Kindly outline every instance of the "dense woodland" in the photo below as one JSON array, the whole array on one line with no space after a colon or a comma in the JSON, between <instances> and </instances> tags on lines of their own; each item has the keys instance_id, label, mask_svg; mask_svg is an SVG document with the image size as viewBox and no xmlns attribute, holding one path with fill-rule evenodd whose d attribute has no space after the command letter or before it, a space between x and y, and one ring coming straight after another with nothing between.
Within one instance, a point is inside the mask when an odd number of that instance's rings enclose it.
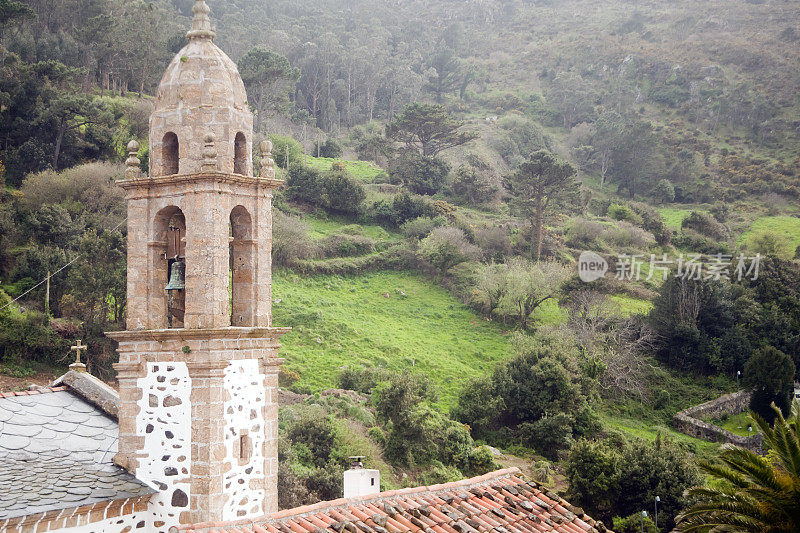
<instances>
[{"instance_id":1,"label":"dense woodland","mask_svg":"<svg viewBox=\"0 0 800 533\"><path fill-rule=\"evenodd\" d=\"M294 284L294 296L275 299L275 321L296 328L287 338L281 384L294 398L280 413L280 495L282 508L339 496L348 455L363 455L382 470L385 488L437 483L491 470L510 457L521 459L535 476L618 531L658 530L640 515L659 495L664 532L691 503L710 502L704 512L685 511L683 528L723 510L746 474L773 493L746 497L738 510L753 530L789 531L798 524L797 422L787 425L800 355L800 6L789 0L708 1L528 0L209 0L219 46L239 64L260 139L270 137L284 187L275 198L273 259L277 294ZM192 0L0 0L0 374L23 378L65 367L70 341L86 340L91 371L111 380L115 346L102 332L123 327L125 312L125 206L119 180L128 140L138 139L143 170L148 170L147 130L153 95L166 65L184 44ZM462 327L490 335L498 353L470 354L452 347L431 357L405 352L420 339L361 341L354 325L335 313L327 293L344 287L357 297L383 275L420 284L448 304L430 304L423 316L434 324L463 315ZM668 427L675 412L742 386L753 391L752 409L768 421L757 426L776 453L772 459L725 456L717 447L676 433ZM713 259L761 256L759 276L680 278L675 263L655 272L650 258L694 256ZM610 262L610 274L590 285L577 279L576 260L584 249L597 252ZM375 294L386 308L404 309L410 296L391 283ZM614 276L625 256L643 262L640 279ZM467 373L455 374L449 360L461 358ZM702 485L710 480L720 492L703 492Z\"/></svg>"}]
</instances>

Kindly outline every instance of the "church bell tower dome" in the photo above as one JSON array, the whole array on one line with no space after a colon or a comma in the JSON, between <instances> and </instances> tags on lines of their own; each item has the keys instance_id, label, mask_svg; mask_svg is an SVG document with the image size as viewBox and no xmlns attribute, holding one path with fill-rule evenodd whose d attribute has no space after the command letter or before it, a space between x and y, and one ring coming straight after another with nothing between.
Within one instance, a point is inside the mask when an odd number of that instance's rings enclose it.
<instances>
[{"instance_id":1,"label":"church bell tower dome","mask_svg":"<svg viewBox=\"0 0 800 533\"><path fill-rule=\"evenodd\" d=\"M188 44L173 58L160 83L150 123L150 177L197 174L203 169L205 140L209 135L213 136L217 157L217 171L251 176L253 172L252 157L253 117L248 105L245 87L236 65L213 41L215 35L209 19L209 8L204 0L196 0L193 10L192 28L187 34Z\"/></svg>"}]
</instances>

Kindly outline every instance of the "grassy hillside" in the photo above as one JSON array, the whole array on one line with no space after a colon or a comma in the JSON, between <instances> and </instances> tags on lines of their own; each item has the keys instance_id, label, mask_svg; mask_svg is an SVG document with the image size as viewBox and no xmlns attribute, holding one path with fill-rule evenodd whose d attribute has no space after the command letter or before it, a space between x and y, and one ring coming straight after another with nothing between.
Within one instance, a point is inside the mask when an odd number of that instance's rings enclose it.
<instances>
[{"instance_id":1,"label":"grassy hillside","mask_svg":"<svg viewBox=\"0 0 800 533\"><path fill-rule=\"evenodd\" d=\"M511 356L510 342L500 326L487 322L464 306L444 289L415 274L392 272L376 272L357 277L302 277L286 271L275 272L273 282L274 324L295 329L282 340L282 355L287 358L286 368L300 373L300 383L315 391L335 386L337 373L346 365L378 365L401 371L411 370L428 375L437 386L441 396L438 405L447 410L453 405L463 384L471 378L486 373L496 362Z\"/></svg>"},{"instance_id":2,"label":"grassy hillside","mask_svg":"<svg viewBox=\"0 0 800 533\"><path fill-rule=\"evenodd\" d=\"M788 259L793 257L797 248L800 247L800 218L789 216L769 216L759 218L753 222L749 229L740 236L739 240L739 244L752 245L753 241L766 232L770 232L777 235L778 240L775 244L779 256Z\"/></svg>"}]
</instances>

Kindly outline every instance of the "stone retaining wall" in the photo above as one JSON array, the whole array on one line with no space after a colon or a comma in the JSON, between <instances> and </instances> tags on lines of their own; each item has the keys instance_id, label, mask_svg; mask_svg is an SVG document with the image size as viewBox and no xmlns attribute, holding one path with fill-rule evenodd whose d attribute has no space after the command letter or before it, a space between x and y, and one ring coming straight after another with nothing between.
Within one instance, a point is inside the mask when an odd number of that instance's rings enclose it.
<instances>
[{"instance_id":1,"label":"stone retaining wall","mask_svg":"<svg viewBox=\"0 0 800 533\"><path fill-rule=\"evenodd\" d=\"M677 430L688 435L713 442L728 443L748 449L759 454L763 454L763 438L761 434L757 433L751 436L743 436L737 435L720 427L703 421L700 417L717 418L724 414L735 415L745 411L749 408L750 392L740 391L735 393L723 395L719 398L687 409L676 414L673 419L673 424Z\"/></svg>"}]
</instances>

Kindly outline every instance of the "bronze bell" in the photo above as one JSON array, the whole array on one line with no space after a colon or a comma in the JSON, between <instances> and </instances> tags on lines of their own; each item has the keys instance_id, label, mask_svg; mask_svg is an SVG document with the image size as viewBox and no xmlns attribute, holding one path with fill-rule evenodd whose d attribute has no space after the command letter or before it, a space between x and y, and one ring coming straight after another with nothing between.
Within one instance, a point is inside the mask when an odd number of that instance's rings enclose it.
<instances>
[{"instance_id":1,"label":"bronze bell","mask_svg":"<svg viewBox=\"0 0 800 533\"><path fill-rule=\"evenodd\" d=\"M185 289L185 265L184 261L180 259L177 259L172 262L170 270L170 278L168 283L164 289L168 291L175 290L181 290Z\"/></svg>"}]
</instances>

